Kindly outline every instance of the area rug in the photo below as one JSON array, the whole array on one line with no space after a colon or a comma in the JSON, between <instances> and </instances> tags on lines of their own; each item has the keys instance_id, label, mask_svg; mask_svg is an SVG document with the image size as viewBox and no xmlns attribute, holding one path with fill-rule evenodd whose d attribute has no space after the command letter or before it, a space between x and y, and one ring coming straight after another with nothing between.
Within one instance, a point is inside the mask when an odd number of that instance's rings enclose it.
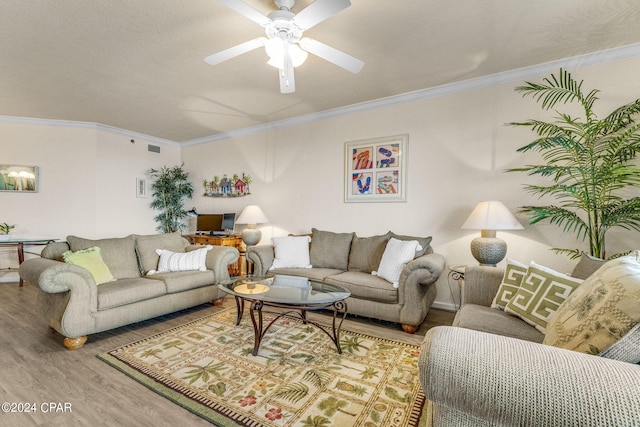
<instances>
[{"instance_id":1,"label":"area rug","mask_svg":"<svg viewBox=\"0 0 640 427\"><path fill-rule=\"evenodd\" d=\"M100 355L101 359L154 391L218 426L301 426L308 427L341 426L425 426L429 408L421 389L417 364L420 347L342 330L340 337L343 354L339 355L329 337L317 328L292 318L281 318L271 328L264 338L257 356L252 356L254 333L249 316L245 315L240 325L235 326L236 310L231 308Z\"/></svg>"}]
</instances>

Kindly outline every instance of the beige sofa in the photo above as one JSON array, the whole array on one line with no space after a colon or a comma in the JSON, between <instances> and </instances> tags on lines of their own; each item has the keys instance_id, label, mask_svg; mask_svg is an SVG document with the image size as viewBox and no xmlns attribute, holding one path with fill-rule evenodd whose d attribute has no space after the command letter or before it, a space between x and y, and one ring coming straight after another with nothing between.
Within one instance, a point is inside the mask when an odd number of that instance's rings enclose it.
<instances>
[{"instance_id":1,"label":"beige sofa","mask_svg":"<svg viewBox=\"0 0 640 427\"><path fill-rule=\"evenodd\" d=\"M425 318L436 296L436 282L444 269L445 261L441 255L433 253L430 243L431 237L400 236L390 232L383 235L367 237L359 237L352 233L337 233L314 229L311 234L310 253L310 263L313 268L283 268L271 269L275 256L274 248L271 244L248 247L246 256L248 261L254 264L254 274L265 275L281 274L301 276L345 287L351 292L351 296L347 299L348 313L398 323L409 333L414 333ZM415 257L402 268L397 288L388 281L371 273L378 268L390 238L406 241L417 240L421 249L415 253Z\"/></svg>"},{"instance_id":2,"label":"beige sofa","mask_svg":"<svg viewBox=\"0 0 640 427\"><path fill-rule=\"evenodd\" d=\"M640 366L636 364L640 361L640 323L613 346L598 356L541 344L545 336L533 327L518 318L490 306L502 280L503 269L475 266L466 268L464 282L464 303L456 316L452 327L437 327L429 330L422 344L419 365L422 386L427 398L433 402L432 426L640 426Z\"/></svg>"},{"instance_id":3,"label":"beige sofa","mask_svg":"<svg viewBox=\"0 0 640 427\"><path fill-rule=\"evenodd\" d=\"M189 252L203 247L192 245L178 233L152 235L132 235L122 238L92 240L69 236L66 242L51 243L44 248L40 258L29 259L20 266L19 273L23 280L37 285L40 289L37 300L38 310L51 327L64 336L64 345L72 350L83 346L89 334L93 334L191 307L221 298L217 284L229 278L227 266L237 261L239 254L238 250L231 247L213 246L206 254L206 270L177 271L147 275L149 271L158 269L159 256L156 250L161 249L177 253ZM91 272L81 266L63 262L63 253L70 250L74 252L99 247L104 262L115 280L97 285Z\"/></svg>"}]
</instances>

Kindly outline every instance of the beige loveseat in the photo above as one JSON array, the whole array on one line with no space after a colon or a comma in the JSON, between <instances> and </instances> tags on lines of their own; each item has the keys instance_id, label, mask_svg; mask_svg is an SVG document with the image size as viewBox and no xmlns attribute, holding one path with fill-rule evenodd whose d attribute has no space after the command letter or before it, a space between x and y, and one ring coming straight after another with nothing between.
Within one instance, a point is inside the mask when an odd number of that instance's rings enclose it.
<instances>
[{"instance_id":1,"label":"beige loveseat","mask_svg":"<svg viewBox=\"0 0 640 427\"><path fill-rule=\"evenodd\" d=\"M352 233L337 233L314 229L311 234L309 254L311 268L271 268L276 256L273 245L264 245L254 246L247 249L247 260L254 264L254 274L265 275L281 274L301 276L345 287L351 292L351 296L347 299L348 313L398 323L409 333L414 333L425 318L436 296L436 282L444 269L445 261L441 255L433 253L430 243L431 237L424 238L398 235L391 232L382 235L367 237L359 237ZM403 241L418 241L419 248L411 260L405 264L401 271L396 287L387 280L372 274L378 267L392 238Z\"/></svg>"},{"instance_id":2,"label":"beige loveseat","mask_svg":"<svg viewBox=\"0 0 640 427\"><path fill-rule=\"evenodd\" d=\"M503 269L475 266L466 268L464 282L464 304L456 315L453 327L436 327L429 330L422 344L419 365L422 386L427 398L433 402L432 426L636 426L640 425L640 353L640 324L631 329L625 336L598 356L543 344L544 335L517 317L490 307L503 278Z\"/></svg>"},{"instance_id":3,"label":"beige loveseat","mask_svg":"<svg viewBox=\"0 0 640 427\"><path fill-rule=\"evenodd\" d=\"M153 270L157 270L160 258L156 250L164 250L179 254L203 248L191 244L178 233L153 235L132 235L122 238L92 240L69 236L66 242L51 243L43 249L41 257L25 261L20 267L19 272L22 279L40 287L37 302L38 310L51 327L63 335L65 346L70 349L81 348L89 335L195 306L222 298L216 284L229 279L227 267L239 258L239 251L233 247L212 246L206 254L206 270L177 271L146 275ZM83 267L61 261L64 253L80 251L97 247L114 280L97 285L93 274Z\"/></svg>"}]
</instances>

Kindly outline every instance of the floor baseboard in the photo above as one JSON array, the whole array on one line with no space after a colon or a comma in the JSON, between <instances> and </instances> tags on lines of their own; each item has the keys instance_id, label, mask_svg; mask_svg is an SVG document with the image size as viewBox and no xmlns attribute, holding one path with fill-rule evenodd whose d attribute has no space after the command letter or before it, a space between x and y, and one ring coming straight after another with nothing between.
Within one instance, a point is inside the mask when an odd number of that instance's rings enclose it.
<instances>
[{"instance_id":1,"label":"floor baseboard","mask_svg":"<svg viewBox=\"0 0 640 427\"><path fill-rule=\"evenodd\" d=\"M439 309L448 311L455 312L459 309L458 305L452 303L448 303L435 301L432 305L431 307L435 309Z\"/></svg>"}]
</instances>

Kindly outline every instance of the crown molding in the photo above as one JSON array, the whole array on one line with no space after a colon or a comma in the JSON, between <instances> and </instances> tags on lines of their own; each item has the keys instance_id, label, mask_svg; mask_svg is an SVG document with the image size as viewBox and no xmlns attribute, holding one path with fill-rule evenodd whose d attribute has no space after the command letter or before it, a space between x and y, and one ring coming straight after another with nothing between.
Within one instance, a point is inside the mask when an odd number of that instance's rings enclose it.
<instances>
[{"instance_id":1,"label":"crown molding","mask_svg":"<svg viewBox=\"0 0 640 427\"><path fill-rule=\"evenodd\" d=\"M226 132L183 142L181 146L188 146L218 141L276 129L300 125L329 118L421 100L435 98L488 87L529 79L546 75L560 68L568 68L572 69L640 57L640 43L624 46L522 68L452 83L389 97L324 111Z\"/></svg>"},{"instance_id":2,"label":"crown molding","mask_svg":"<svg viewBox=\"0 0 640 427\"><path fill-rule=\"evenodd\" d=\"M200 138L189 140L182 143L98 123L77 121L29 118L8 116L0 116L0 122L11 123L23 123L33 125L56 126L94 129L166 145L181 147L209 143L243 136L271 130L301 125L329 118L351 114L390 106L465 92L543 76L560 68L572 69L640 57L640 43L623 46L522 68L433 87L403 94L310 114L220 133Z\"/></svg>"},{"instance_id":3,"label":"crown molding","mask_svg":"<svg viewBox=\"0 0 640 427\"><path fill-rule=\"evenodd\" d=\"M91 122L74 121L68 120L44 119L30 118L10 116L0 116L0 122L47 126L52 126L72 128L91 129L103 131L124 136L129 138L140 139L150 142L179 147L182 145L175 141L156 137L107 125Z\"/></svg>"}]
</instances>

